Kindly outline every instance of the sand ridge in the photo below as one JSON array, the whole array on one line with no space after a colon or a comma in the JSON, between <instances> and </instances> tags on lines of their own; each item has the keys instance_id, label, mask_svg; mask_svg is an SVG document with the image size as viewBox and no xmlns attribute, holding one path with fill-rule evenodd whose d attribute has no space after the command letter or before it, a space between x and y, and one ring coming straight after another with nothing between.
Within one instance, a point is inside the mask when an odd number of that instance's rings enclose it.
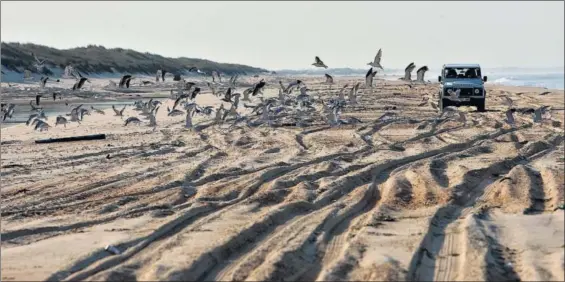
<instances>
[{"instance_id":1,"label":"sand ridge","mask_svg":"<svg viewBox=\"0 0 565 282\"><path fill-rule=\"evenodd\" d=\"M466 113L466 123L453 119L437 122L438 113L429 104L418 106L426 95L436 102L438 84L416 85L410 88L400 82L379 80L373 90L361 88L356 106L346 107L343 115L360 118L364 123L332 127L319 120L312 127L254 127L211 124L212 117L195 116L194 122L201 130L183 130L184 116L168 117L165 108L175 102L167 99L158 114L156 131L145 125L123 127L124 119L138 114L129 106L122 120L109 109L104 116L92 112L81 125L74 123L41 133L23 124L2 128L2 280L239 280L416 280L563 280L564 233L563 196L564 177L563 90L540 96L544 89L487 86L487 112L480 113L471 108L462 108ZM551 105L551 119L535 125L529 115L515 114L516 127L504 123L504 95L512 98L517 108ZM316 97L335 98L342 85L363 82L363 78L337 77L331 91L322 78L302 78ZM35 139L99 133L107 133L107 140L70 143L32 144ZM293 78L266 76L265 96L277 96L279 79L287 83ZM204 88L196 103L216 106L223 103L206 89L204 80L196 82ZM151 86L147 93L167 93L175 84ZM99 93L107 81L93 79L93 92ZM114 256L103 249L109 243L123 251ZM244 77L242 82L249 86L261 78ZM390 119L376 120L387 111L396 114ZM22 90L22 101L34 96Z\"/></svg>"}]
</instances>

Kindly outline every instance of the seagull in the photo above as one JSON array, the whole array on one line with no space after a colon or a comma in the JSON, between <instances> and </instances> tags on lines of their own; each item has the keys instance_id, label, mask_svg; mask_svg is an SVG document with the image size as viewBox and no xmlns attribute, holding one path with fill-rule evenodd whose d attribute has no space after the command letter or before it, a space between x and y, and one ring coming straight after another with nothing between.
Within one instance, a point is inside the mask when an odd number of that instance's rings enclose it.
<instances>
[{"instance_id":1,"label":"seagull","mask_svg":"<svg viewBox=\"0 0 565 282\"><path fill-rule=\"evenodd\" d=\"M165 76L167 72L166 70L161 70L161 76L163 83L165 80Z\"/></svg>"},{"instance_id":2,"label":"seagull","mask_svg":"<svg viewBox=\"0 0 565 282\"><path fill-rule=\"evenodd\" d=\"M259 92L261 92L262 89L266 84L263 79L260 82L255 85L253 89L252 96L256 96Z\"/></svg>"},{"instance_id":3,"label":"seagull","mask_svg":"<svg viewBox=\"0 0 565 282\"><path fill-rule=\"evenodd\" d=\"M59 125L60 124L64 125L65 129L68 122L66 118L60 115L58 117L57 115L55 126Z\"/></svg>"},{"instance_id":4,"label":"seagull","mask_svg":"<svg viewBox=\"0 0 565 282\"><path fill-rule=\"evenodd\" d=\"M313 66L318 67L322 67L326 69L328 68L327 65L325 65L323 61L317 56L315 58L315 63L312 64Z\"/></svg>"},{"instance_id":5,"label":"seagull","mask_svg":"<svg viewBox=\"0 0 565 282\"><path fill-rule=\"evenodd\" d=\"M232 95L231 92L231 88L228 88L224 96L225 97L220 100L231 103L234 102L231 99Z\"/></svg>"},{"instance_id":6,"label":"seagull","mask_svg":"<svg viewBox=\"0 0 565 282\"><path fill-rule=\"evenodd\" d=\"M95 112L99 114L105 115L105 112L103 110L97 109L92 106L91 105L91 109Z\"/></svg>"},{"instance_id":7,"label":"seagull","mask_svg":"<svg viewBox=\"0 0 565 282\"><path fill-rule=\"evenodd\" d=\"M123 113L126 107L126 105L124 105L124 107L119 111L116 109L114 105L112 105L112 109L114 110L115 114L115 116L120 116L123 120Z\"/></svg>"},{"instance_id":8,"label":"seagull","mask_svg":"<svg viewBox=\"0 0 565 282\"><path fill-rule=\"evenodd\" d=\"M161 69L157 70L156 75L156 82L159 82L159 80L161 76L161 70L159 70Z\"/></svg>"},{"instance_id":9,"label":"seagull","mask_svg":"<svg viewBox=\"0 0 565 282\"><path fill-rule=\"evenodd\" d=\"M47 80L50 78L47 76L45 77L41 77L40 80L40 87L43 88L44 88L47 82Z\"/></svg>"},{"instance_id":10,"label":"seagull","mask_svg":"<svg viewBox=\"0 0 565 282\"><path fill-rule=\"evenodd\" d=\"M425 72L427 72L429 70L427 66L423 66L417 70L417 77L416 81L418 82L425 83L424 78Z\"/></svg>"},{"instance_id":11,"label":"seagull","mask_svg":"<svg viewBox=\"0 0 565 282\"><path fill-rule=\"evenodd\" d=\"M366 74L365 79L365 87L368 88L372 88L373 86L373 79L374 77L377 73L377 71L374 71L373 73L373 68L371 67Z\"/></svg>"},{"instance_id":12,"label":"seagull","mask_svg":"<svg viewBox=\"0 0 565 282\"><path fill-rule=\"evenodd\" d=\"M120 87L118 88L123 88L124 84L126 87L127 88L129 88L130 82L132 78L132 76L130 75L123 75L118 85Z\"/></svg>"},{"instance_id":13,"label":"seagull","mask_svg":"<svg viewBox=\"0 0 565 282\"><path fill-rule=\"evenodd\" d=\"M376 55L373 62L370 62L366 65L370 65L372 67L379 68L383 70L384 70L382 66L380 64L381 59L382 55L382 51L380 48Z\"/></svg>"},{"instance_id":14,"label":"seagull","mask_svg":"<svg viewBox=\"0 0 565 282\"><path fill-rule=\"evenodd\" d=\"M136 117L130 117L126 119L124 126L126 126L130 123L138 124L138 126L141 122L141 120L140 120Z\"/></svg>"},{"instance_id":15,"label":"seagull","mask_svg":"<svg viewBox=\"0 0 565 282\"><path fill-rule=\"evenodd\" d=\"M543 106L534 110L533 118L533 122L536 123L540 123L543 119L544 114L545 116L546 111L549 107L550 106Z\"/></svg>"},{"instance_id":16,"label":"seagull","mask_svg":"<svg viewBox=\"0 0 565 282\"><path fill-rule=\"evenodd\" d=\"M4 115L3 118L3 122L8 116L11 119L14 112L15 104L9 104L6 109L3 108Z\"/></svg>"},{"instance_id":17,"label":"seagull","mask_svg":"<svg viewBox=\"0 0 565 282\"><path fill-rule=\"evenodd\" d=\"M325 83L328 84L333 84L334 82L333 77L330 75L326 73L325 75L326 79Z\"/></svg>"},{"instance_id":18,"label":"seagull","mask_svg":"<svg viewBox=\"0 0 565 282\"><path fill-rule=\"evenodd\" d=\"M503 97L505 98L505 104L509 107L507 108L512 108L513 104L514 101L509 97L507 96Z\"/></svg>"},{"instance_id":19,"label":"seagull","mask_svg":"<svg viewBox=\"0 0 565 282\"><path fill-rule=\"evenodd\" d=\"M359 81L356 85L351 88L348 98L349 100L349 104L353 105L357 104L357 97L356 95L360 84Z\"/></svg>"},{"instance_id":20,"label":"seagull","mask_svg":"<svg viewBox=\"0 0 565 282\"><path fill-rule=\"evenodd\" d=\"M505 120L509 125L514 126L515 124L515 120L513 115L513 111L512 109L508 109L505 113L506 114L506 118Z\"/></svg>"},{"instance_id":21,"label":"seagull","mask_svg":"<svg viewBox=\"0 0 565 282\"><path fill-rule=\"evenodd\" d=\"M45 59L43 60L39 60L37 56L33 53L32 54L36 62L35 65L38 71L42 71L41 70L44 65Z\"/></svg>"},{"instance_id":22,"label":"seagull","mask_svg":"<svg viewBox=\"0 0 565 282\"><path fill-rule=\"evenodd\" d=\"M398 79L410 82L411 80L411 73L414 69L416 67L414 63L412 61L405 69L405 76Z\"/></svg>"},{"instance_id":23,"label":"seagull","mask_svg":"<svg viewBox=\"0 0 565 282\"><path fill-rule=\"evenodd\" d=\"M191 101L192 99L193 101L200 92L202 90L198 87L195 87L195 88L192 93L190 97Z\"/></svg>"},{"instance_id":24,"label":"seagull","mask_svg":"<svg viewBox=\"0 0 565 282\"><path fill-rule=\"evenodd\" d=\"M77 107L72 109L70 114L71 118L70 121L79 123L80 125L80 120L83 118L79 118L79 109L81 108L82 104Z\"/></svg>"},{"instance_id":25,"label":"seagull","mask_svg":"<svg viewBox=\"0 0 565 282\"><path fill-rule=\"evenodd\" d=\"M40 103L40 98L43 96L41 94L37 94L36 97L36 105L39 105Z\"/></svg>"},{"instance_id":26,"label":"seagull","mask_svg":"<svg viewBox=\"0 0 565 282\"><path fill-rule=\"evenodd\" d=\"M48 131L48 130L51 126L45 122L41 120L37 119L36 120L36 125L34 129L34 130L38 130L38 128L40 132L45 131L43 130Z\"/></svg>"},{"instance_id":27,"label":"seagull","mask_svg":"<svg viewBox=\"0 0 565 282\"><path fill-rule=\"evenodd\" d=\"M451 88L450 90L449 88L448 93L450 96L451 98L452 96L454 100L458 100L460 95L461 89L456 89L454 92Z\"/></svg>"},{"instance_id":28,"label":"seagull","mask_svg":"<svg viewBox=\"0 0 565 282\"><path fill-rule=\"evenodd\" d=\"M222 83L221 82L221 78L220 73L216 71L212 71L212 79L214 83L217 76L218 80L218 82Z\"/></svg>"},{"instance_id":29,"label":"seagull","mask_svg":"<svg viewBox=\"0 0 565 282\"><path fill-rule=\"evenodd\" d=\"M87 79L89 78L84 77L77 71L79 77L74 77L78 80L77 81L73 86L72 90L77 90L81 89L85 82L86 81L91 82Z\"/></svg>"},{"instance_id":30,"label":"seagull","mask_svg":"<svg viewBox=\"0 0 565 282\"><path fill-rule=\"evenodd\" d=\"M152 110L149 116L149 122L150 120L149 126L151 126L155 128L157 125L156 121L156 117L158 110L160 107L158 106Z\"/></svg>"},{"instance_id":31,"label":"seagull","mask_svg":"<svg viewBox=\"0 0 565 282\"><path fill-rule=\"evenodd\" d=\"M52 95L54 101L55 101L57 96L59 96L59 100L61 100L61 93L59 92L53 92Z\"/></svg>"},{"instance_id":32,"label":"seagull","mask_svg":"<svg viewBox=\"0 0 565 282\"><path fill-rule=\"evenodd\" d=\"M345 90L348 86L348 84L345 84L341 89L338 95L338 100L342 101L345 100L344 93Z\"/></svg>"},{"instance_id":33,"label":"seagull","mask_svg":"<svg viewBox=\"0 0 565 282\"><path fill-rule=\"evenodd\" d=\"M194 82L186 82L184 86L185 87L184 90L189 91L196 85Z\"/></svg>"},{"instance_id":34,"label":"seagull","mask_svg":"<svg viewBox=\"0 0 565 282\"><path fill-rule=\"evenodd\" d=\"M282 82L280 82L282 88L284 88L283 91L285 93L291 94L290 93L294 87L300 88L300 86L304 83L301 80L297 80L290 83L289 84L285 89L283 85L282 86Z\"/></svg>"},{"instance_id":35,"label":"seagull","mask_svg":"<svg viewBox=\"0 0 565 282\"><path fill-rule=\"evenodd\" d=\"M171 110L168 108L167 107L168 112L168 116L176 116L184 114L184 112L180 110L176 109L173 106L173 110Z\"/></svg>"},{"instance_id":36,"label":"seagull","mask_svg":"<svg viewBox=\"0 0 565 282\"><path fill-rule=\"evenodd\" d=\"M30 105L32 109L31 111L41 111L42 109L42 107L35 107L32 103L32 101L30 101L29 105Z\"/></svg>"}]
</instances>

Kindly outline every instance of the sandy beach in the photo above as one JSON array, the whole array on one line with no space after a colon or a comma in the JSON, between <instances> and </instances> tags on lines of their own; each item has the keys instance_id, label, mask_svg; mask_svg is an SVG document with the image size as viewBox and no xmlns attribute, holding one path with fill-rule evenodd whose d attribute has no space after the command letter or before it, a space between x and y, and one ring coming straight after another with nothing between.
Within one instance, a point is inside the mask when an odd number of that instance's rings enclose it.
<instances>
[{"instance_id":1,"label":"sandy beach","mask_svg":"<svg viewBox=\"0 0 565 282\"><path fill-rule=\"evenodd\" d=\"M465 123L452 118L437 123L438 112L428 104L419 107L425 96L437 103L437 83L409 87L402 82L378 80L373 90L360 88L357 105L346 107L342 116L359 118L363 123L331 127L319 119L311 126L249 127L244 124L213 124L213 117L198 115L193 119L197 129L184 129L184 116L167 117L166 106L172 107L174 100L164 98L155 129L143 124L124 127L125 118L139 115L130 105L121 119L108 108L105 115L92 113L80 124L54 125L55 116L49 116L50 131L38 132L23 123L1 128L1 138L2 280L58 280L89 281L112 280L286 281L373 280L449 281L480 280L564 281L564 226L564 90L487 85L487 112L477 112L472 107L460 107L467 114ZM68 98L71 105L96 101L120 101L168 96L174 84L131 87L144 91L122 94L103 89L108 81L94 78L90 90L97 98L66 97L60 100L44 102L62 104ZM363 77L336 77L330 91L323 78L303 78L313 97L330 100L343 85L364 81ZM534 108L551 105L551 119L533 124L531 114L515 113L516 126L505 123L504 95L513 99L515 108ZM43 144L34 144L39 139L104 133L106 140ZM211 94L204 80L193 80L204 90L195 100L200 105L218 106L222 101ZM25 108L35 94L27 86L13 85L18 107ZM264 97L277 96L279 79L286 84L296 78L267 76ZM241 77L242 85L251 85L261 78ZM110 244L121 252L116 255L103 249ZM386 111L395 114L389 119L378 120ZM9 102L3 82L2 101ZM69 79L61 88L73 85ZM254 96L249 104L259 103ZM241 113L251 113L246 107Z\"/></svg>"}]
</instances>

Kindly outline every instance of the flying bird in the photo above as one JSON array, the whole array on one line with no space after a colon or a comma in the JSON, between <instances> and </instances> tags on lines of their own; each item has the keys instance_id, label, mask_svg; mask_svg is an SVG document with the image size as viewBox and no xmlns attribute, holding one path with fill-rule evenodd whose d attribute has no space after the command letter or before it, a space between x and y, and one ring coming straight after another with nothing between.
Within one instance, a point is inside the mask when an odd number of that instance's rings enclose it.
<instances>
[{"instance_id":1,"label":"flying bird","mask_svg":"<svg viewBox=\"0 0 565 282\"><path fill-rule=\"evenodd\" d=\"M365 79L366 79L365 82L366 88L372 88L373 86L373 79L374 77L377 73L377 71L373 71L373 68L371 67L366 74Z\"/></svg>"},{"instance_id":2,"label":"flying bird","mask_svg":"<svg viewBox=\"0 0 565 282\"><path fill-rule=\"evenodd\" d=\"M42 97L44 97L40 94L37 94L36 97L36 105L39 105L40 103L41 96Z\"/></svg>"},{"instance_id":3,"label":"flying bird","mask_svg":"<svg viewBox=\"0 0 565 282\"><path fill-rule=\"evenodd\" d=\"M115 113L115 116L121 116L119 117L123 118L123 113L126 107L124 104L124 107L119 111L117 110L113 104L112 107L112 108Z\"/></svg>"},{"instance_id":4,"label":"flying bird","mask_svg":"<svg viewBox=\"0 0 565 282\"><path fill-rule=\"evenodd\" d=\"M78 75L78 78L76 75L72 74L72 75L77 81L73 86L72 90L77 90L81 89L85 82L88 81L89 83L91 82L87 79L89 78L84 77L79 73L81 72L76 71Z\"/></svg>"},{"instance_id":5,"label":"flying bird","mask_svg":"<svg viewBox=\"0 0 565 282\"><path fill-rule=\"evenodd\" d=\"M418 82L425 83L424 78L425 73L429 70L427 66L423 66L417 70L417 77L416 81Z\"/></svg>"},{"instance_id":6,"label":"flying bird","mask_svg":"<svg viewBox=\"0 0 565 282\"><path fill-rule=\"evenodd\" d=\"M513 114L513 110L512 109L508 109L505 113L506 117L505 122L512 126L514 126L515 122Z\"/></svg>"},{"instance_id":7,"label":"flying bird","mask_svg":"<svg viewBox=\"0 0 565 282\"><path fill-rule=\"evenodd\" d=\"M259 92L261 92L262 89L266 84L263 79L260 82L255 85L253 89L252 96L256 96Z\"/></svg>"},{"instance_id":8,"label":"flying bird","mask_svg":"<svg viewBox=\"0 0 565 282\"><path fill-rule=\"evenodd\" d=\"M411 79L411 73L414 69L416 67L414 63L412 61L405 69L405 73L404 77L400 78L400 80L409 81L410 83Z\"/></svg>"},{"instance_id":9,"label":"flying bird","mask_svg":"<svg viewBox=\"0 0 565 282\"><path fill-rule=\"evenodd\" d=\"M380 48L376 55L373 61L374 62L370 62L366 65L370 65L372 67L383 69L383 68L380 64L381 59L382 55L382 51Z\"/></svg>"},{"instance_id":10,"label":"flying bird","mask_svg":"<svg viewBox=\"0 0 565 282\"><path fill-rule=\"evenodd\" d=\"M313 66L318 67L322 67L326 69L329 67L323 63L325 62L323 62L317 55L315 58L315 63L312 64Z\"/></svg>"},{"instance_id":11,"label":"flying bird","mask_svg":"<svg viewBox=\"0 0 565 282\"><path fill-rule=\"evenodd\" d=\"M136 124L140 124L141 123L141 119L140 121L137 117L130 117L126 119L124 126L126 126L130 123Z\"/></svg>"},{"instance_id":12,"label":"flying bird","mask_svg":"<svg viewBox=\"0 0 565 282\"><path fill-rule=\"evenodd\" d=\"M48 77L41 77L40 80L40 87L43 88L44 88L46 84L48 79L50 78Z\"/></svg>"},{"instance_id":13,"label":"flying bird","mask_svg":"<svg viewBox=\"0 0 565 282\"><path fill-rule=\"evenodd\" d=\"M119 84L119 88L123 88L124 84L126 87L127 88L129 88L130 82L132 78L132 76L130 75L124 75L120 80Z\"/></svg>"},{"instance_id":14,"label":"flying bird","mask_svg":"<svg viewBox=\"0 0 565 282\"><path fill-rule=\"evenodd\" d=\"M330 75L326 73L325 75L326 79L325 83L328 84L333 84L334 82L333 77Z\"/></svg>"}]
</instances>

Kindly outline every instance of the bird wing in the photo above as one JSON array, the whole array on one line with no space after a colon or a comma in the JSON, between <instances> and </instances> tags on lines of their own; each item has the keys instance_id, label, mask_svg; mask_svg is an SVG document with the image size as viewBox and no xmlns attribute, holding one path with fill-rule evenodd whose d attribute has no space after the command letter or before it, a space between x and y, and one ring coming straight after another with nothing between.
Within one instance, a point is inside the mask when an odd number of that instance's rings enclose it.
<instances>
[{"instance_id":1,"label":"bird wing","mask_svg":"<svg viewBox=\"0 0 565 282\"><path fill-rule=\"evenodd\" d=\"M112 108L116 115L120 115L120 111L117 110L113 104L112 107Z\"/></svg>"},{"instance_id":2,"label":"bird wing","mask_svg":"<svg viewBox=\"0 0 565 282\"><path fill-rule=\"evenodd\" d=\"M426 71L428 71L428 67L426 66L424 66L420 68L417 71L417 80L419 81L423 81L424 77Z\"/></svg>"},{"instance_id":3,"label":"bird wing","mask_svg":"<svg viewBox=\"0 0 565 282\"><path fill-rule=\"evenodd\" d=\"M412 70L416 67L415 66L413 62L409 64L405 69L405 74L404 78L409 79L411 78L411 74Z\"/></svg>"},{"instance_id":4,"label":"bird wing","mask_svg":"<svg viewBox=\"0 0 565 282\"><path fill-rule=\"evenodd\" d=\"M318 64L324 64L322 60L317 56L315 58L315 62Z\"/></svg>"},{"instance_id":5,"label":"bird wing","mask_svg":"<svg viewBox=\"0 0 565 282\"><path fill-rule=\"evenodd\" d=\"M510 109L506 111L507 122L508 121L510 123L514 123L513 113L512 110L510 110Z\"/></svg>"},{"instance_id":6,"label":"bird wing","mask_svg":"<svg viewBox=\"0 0 565 282\"><path fill-rule=\"evenodd\" d=\"M373 68L371 67L366 74L365 78L366 77L367 78L372 75L373 71Z\"/></svg>"},{"instance_id":7,"label":"bird wing","mask_svg":"<svg viewBox=\"0 0 565 282\"><path fill-rule=\"evenodd\" d=\"M380 64L381 59L382 55L382 51L380 48L376 55L374 59L374 64Z\"/></svg>"}]
</instances>

